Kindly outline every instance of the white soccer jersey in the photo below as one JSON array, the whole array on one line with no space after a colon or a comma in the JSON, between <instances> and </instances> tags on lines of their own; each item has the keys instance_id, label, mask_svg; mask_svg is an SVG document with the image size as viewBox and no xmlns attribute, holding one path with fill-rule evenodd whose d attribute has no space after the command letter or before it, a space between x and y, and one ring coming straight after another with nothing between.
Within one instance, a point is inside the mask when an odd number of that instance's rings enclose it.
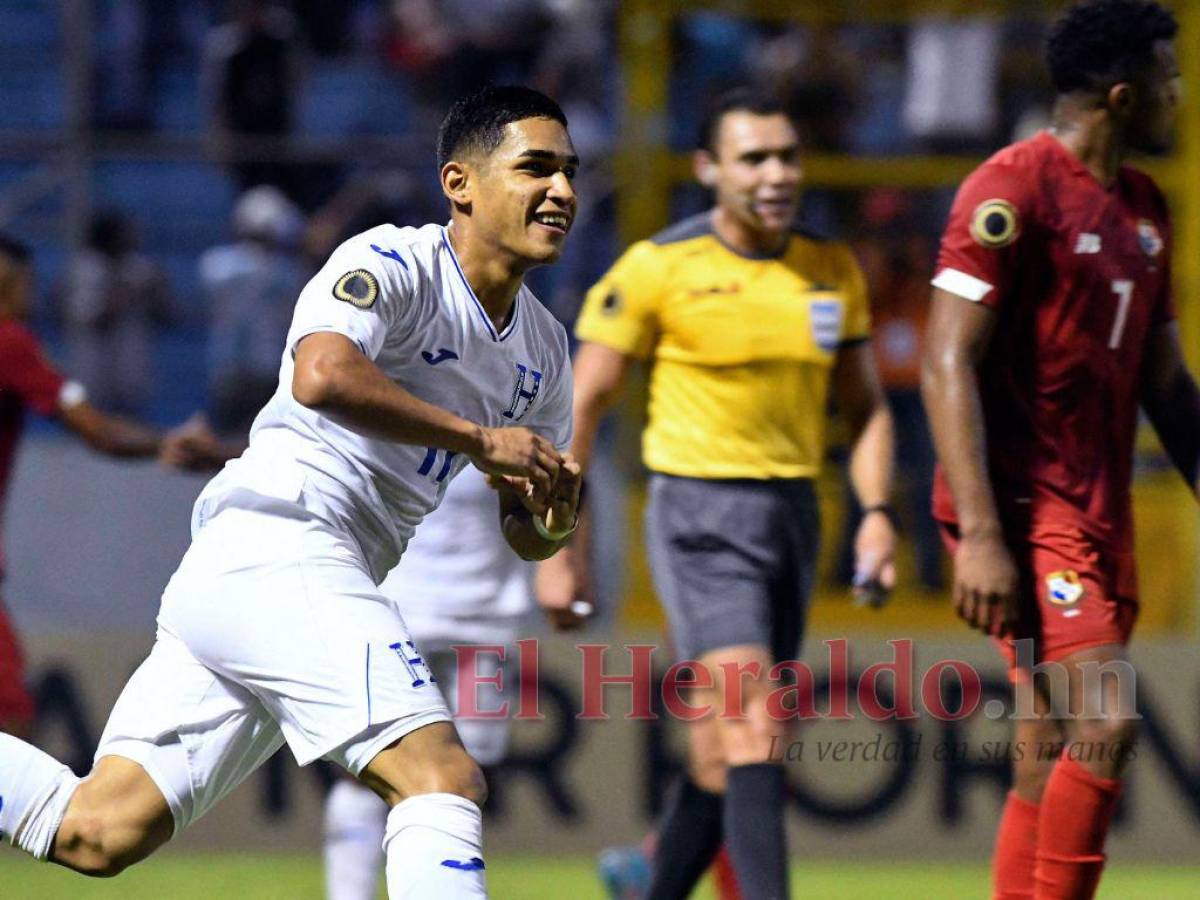
<instances>
[{"instance_id":1,"label":"white soccer jersey","mask_svg":"<svg viewBox=\"0 0 1200 900\"><path fill-rule=\"evenodd\" d=\"M284 351L277 393L254 421L248 450L213 480L199 498L194 519L197 526L225 505L248 493L297 501L355 538L377 584L396 563L417 525L439 502L450 481L470 461L443 449L400 444L359 434L294 401L291 388L296 344L307 335L328 330L350 337L383 372L415 396L486 427L519 426L531 428L565 451L571 440L571 374L566 331L525 287L520 288L508 324L498 333L465 279L444 227L400 228L385 224L344 242L303 290L298 301Z\"/></svg>"},{"instance_id":2,"label":"white soccer jersey","mask_svg":"<svg viewBox=\"0 0 1200 900\"><path fill-rule=\"evenodd\" d=\"M440 507L425 520L410 542L401 561L380 587L383 594L395 602L418 641L439 623L467 619L483 623L520 616L531 608L533 565L519 558L506 542L500 530L497 493L486 484L485 475L469 466L446 491ZM452 630L450 624L440 631Z\"/></svg>"}]
</instances>

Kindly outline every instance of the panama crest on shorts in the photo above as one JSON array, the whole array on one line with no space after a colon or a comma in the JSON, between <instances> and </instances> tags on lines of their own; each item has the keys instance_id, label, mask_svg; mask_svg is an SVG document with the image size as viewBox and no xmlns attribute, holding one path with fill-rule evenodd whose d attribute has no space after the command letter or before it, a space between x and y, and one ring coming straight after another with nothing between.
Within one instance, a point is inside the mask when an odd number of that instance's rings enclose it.
<instances>
[{"instance_id":1,"label":"panama crest on shorts","mask_svg":"<svg viewBox=\"0 0 1200 900\"><path fill-rule=\"evenodd\" d=\"M1049 573L1046 578L1048 600L1054 605L1066 607L1073 606L1081 599L1084 593L1084 587L1077 572L1069 569Z\"/></svg>"}]
</instances>

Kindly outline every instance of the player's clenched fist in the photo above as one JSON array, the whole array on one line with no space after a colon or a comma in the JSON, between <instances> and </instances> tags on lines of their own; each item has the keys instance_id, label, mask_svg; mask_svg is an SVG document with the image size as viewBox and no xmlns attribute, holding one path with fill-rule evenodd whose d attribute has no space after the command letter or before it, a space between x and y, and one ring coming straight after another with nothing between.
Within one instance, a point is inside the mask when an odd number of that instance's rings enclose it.
<instances>
[{"instance_id":1,"label":"player's clenched fist","mask_svg":"<svg viewBox=\"0 0 1200 900\"><path fill-rule=\"evenodd\" d=\"M531 497L543 504L547 501L557 478L563 458L551 442L526 428L513 427L509 428L482 428L482 449L472 460L478 468L491 475L514 476L527 479L531 487Z\"/></svg>"}]
</instances>

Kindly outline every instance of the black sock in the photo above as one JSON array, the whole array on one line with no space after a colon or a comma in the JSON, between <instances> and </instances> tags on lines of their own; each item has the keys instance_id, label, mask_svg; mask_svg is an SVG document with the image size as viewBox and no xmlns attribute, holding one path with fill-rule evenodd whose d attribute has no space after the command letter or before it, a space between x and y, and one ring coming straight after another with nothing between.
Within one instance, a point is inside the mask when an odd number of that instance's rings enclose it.
<instances>
[{"instance_id":1,"label":"black sock","mask_svg":"<svg viewBox=\"0 0 1200 900\"><path fill-rule=\"evenodd\" d=\"M723 799L721 795L702 790L685 776L673 794L659 828L658 839L653 862L653 876L646 900L685 900L710 865L721 844Z\"/></svg>"},{"instance_id":2,"label":"black sock","mask_svg":"<svg viewBox=\"0 0 1200 900\"><path fill-rule=\"evenodd\" d=\"M729 768L724 811L724 826L725 840L739 888L745 900L788 900L788 866L784 820L786 785L782 766L771 762Z\"/></svg>"}]
</instances>

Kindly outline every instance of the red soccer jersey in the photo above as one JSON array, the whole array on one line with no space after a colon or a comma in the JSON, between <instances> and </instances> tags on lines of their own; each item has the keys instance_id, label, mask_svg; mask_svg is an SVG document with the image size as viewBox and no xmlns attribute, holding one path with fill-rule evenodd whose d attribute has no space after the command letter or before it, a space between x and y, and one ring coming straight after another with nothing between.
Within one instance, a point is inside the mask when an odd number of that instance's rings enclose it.
<instances>
[{"instance_id":1,"label":"red soccer jersey","mask_svg":"<svg viewBox=\"0 0 1200 900\"><path fill-rule=\"evenodd\" d=\"M1132 548L1131 474L1143 354L1152 329L1175 318L1170 287L1169 225L1165 201L1150 177L1126 166L1106 188L1053 135L1045 132L1000 151L968 177L958 192L942 242L934 285L994 309L997 317L991 343L978 372L989 469L1001 518L1009 529L1071 525L1108 547L1125 550ZM934 481L934 515L942 521L955 522L952 498L941 470Z\"/></svg>"},{"instance_id":2,"label":"red soccer jersey","mask_svg":"<svg viewBox=\"0 0 1200 900\"><path fill-rule=\"evenodd\" d=\"M49 415L56 411L64 379L45 359L37 340L27 327L15 321L0 319L0 512L1 516L14 455L21 435L26 408L31 408L44 415ZM0 545L0 579L4 572L3 550Z\"/></svg>"}]
</instances>

